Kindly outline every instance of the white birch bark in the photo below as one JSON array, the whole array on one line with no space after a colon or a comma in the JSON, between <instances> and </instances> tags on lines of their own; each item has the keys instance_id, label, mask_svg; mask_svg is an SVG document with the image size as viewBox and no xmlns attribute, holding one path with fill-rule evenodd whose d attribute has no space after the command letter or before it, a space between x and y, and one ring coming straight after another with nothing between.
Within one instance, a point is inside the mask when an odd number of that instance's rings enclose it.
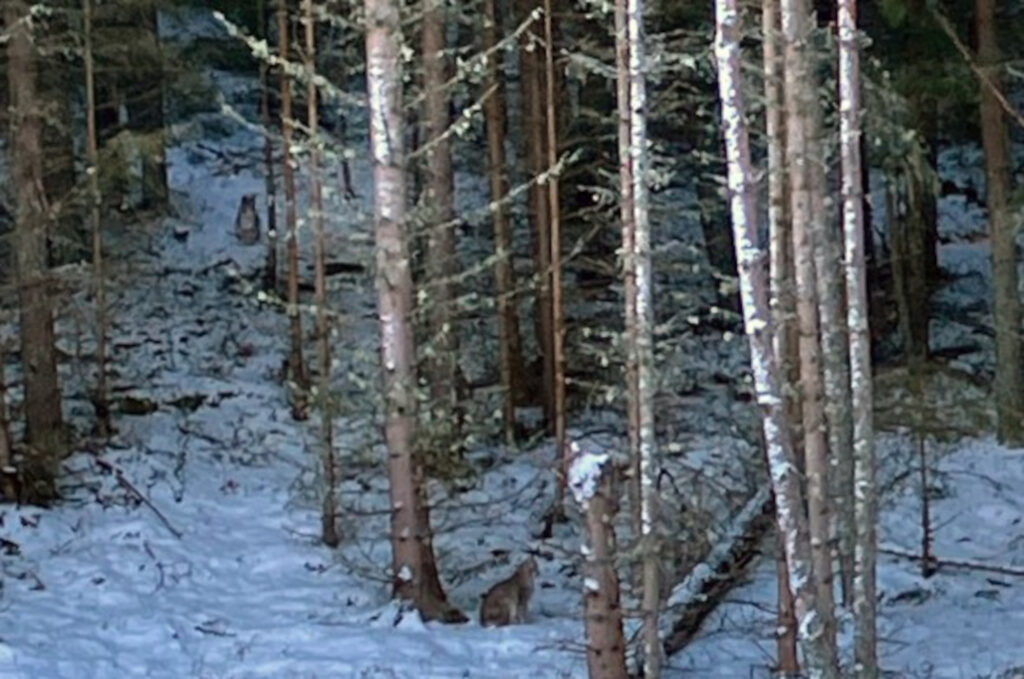
<instances>
[{"instance_id":1,"label":"white birch bark","mask_svg":"<svg viewBox=\"0 0 1024 679\"><path fill-rule=\"evenodd\" d=\"M654 407L653 297L652 290L649 203L649 192L646 181L648 163L646 117L646 91L644 39L644 0L627 0L626 24L628 43L629 89L629 149L632 180L633 222L634 230L632 268L635 285L635 347L637 387L637 415L641 488L641 533L643 560L644 673L645 679L658 679L661 673L662 655L658 621L660 602L659 567L656 523L658 512L656 481L658 470L658 452L655 434Z\"/></svg>"},{"instance_id":2,"label":"white birch bark","mask_svg":"<svg viewBox=\"0 0 1024 679\"><path fill-rule=\"evenodd\" d=\"M775 493L778 530L783 535L791 586L793 590L801 646L805 656L806 674L812 679L838 679L836 652L825 636L824 621L818 613L816 603L816 587L811 560L809 536L799 476L780 390L773 352L773 329L770 315L764 250L758 242L754 186L741 83L740 47L741 27L736 0L716 0L716 35L715 50L718 66L723 125L726 145L730 204L745 326L748 337L757 402L761 410L772 485Z\"/></svg>"},{"instance_id":3,"label":"white birch bark","mask_svg":"<svg viewBox=\"0 0 1024 679\"><path fill-rule=\"evenodd\" d=\"M853 421L855 499L854 504L856 528L853 609L855 617L855 671L857 679L877 679L879 674L876 645L876 550L877 488L875 476L872 381L865 256L862 172L860 150L861 132L859 54L856 23L857 0L838 0L840 130L846 286L848 291L847 310Z\"/></svg>"}]
</instances>

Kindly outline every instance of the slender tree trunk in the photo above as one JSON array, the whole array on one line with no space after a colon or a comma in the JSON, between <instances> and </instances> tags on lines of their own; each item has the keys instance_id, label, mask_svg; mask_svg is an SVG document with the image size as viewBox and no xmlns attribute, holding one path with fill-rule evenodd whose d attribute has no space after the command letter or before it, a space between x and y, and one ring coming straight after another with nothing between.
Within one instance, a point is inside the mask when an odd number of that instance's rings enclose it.
<instances>
[{"instance_id":1,"label":"slender tree trunk","mask_svg":"<svg viewBox=\"0 0 1024 679\"><path fill-rule=\"evenodd\" d=\"M816 170L810 165L817 160L810 151L815 133L813 108L817 103L806 52L809 39L806 3L802 0L782 0L780 7L784 42L786 128L787 134L786 150L790 195L797 316L800 331L799 346L802 395L802 418L811 550L815 572L817 613L821 616L827 642L834 647L836 630L832 586L827 445L824 412L824 391L821 372L820 337L814 254L816 244L812 221L817 215L814 193L822 188L813 176Z\"/></svg>"},{"instance_id":2,"label":"slender tree trunk","mask_svg":"<svg viewBox=\"0 0 1024 679\"><path fill-rule=\"evenodd\" d=\"M641 488L641 534L643 558L644 673L645 679L656 679L661 676L662 656L658 620L660 607L659 556L657 529L658 513L657 478L659 466L654 415L655 374L653 338L654 322L649 193L647 185L648 154L647 147L645 29L644 31L644 0L626 0L626 22L628 41L629 108L629 153L631 173L634 239L632 252L628 256L635 284L635 347L637 386L637 415Z\"/></svg>"},{"instance_id":3,"label":"slender tree trunk","mask_svg":"<svg viewBox=\"0 0 1024 679\"><path fill-rule=\"evenodd\" d=\"M337 501L336 497L337 469L334 448L333 413L331 387L332 366L330 346L331 342L325 274L326 242L320 169L321 150L319 136L318 93L313 75L316 73L316 45L313 0L303 0L305 39L304 65L307 76L307 115L310 140L310 181L312 204L311 221L314 226L315 246L315 291L317 312L316 320L319 367L319 397L321 408L322 467L324 476L324 495L322 503L322 539L327 546L336 547L340 544L340 535L337 525Z\"/></svg>"},{"instance_id":4,"label":"slender tree trunk","mask_svg":"<svg viewBox=\"0 0 1024 679\"><path fill-rule=\"evenodd\" d=\"M445 84L447 67L445 31L446 10L443 0L425 0L421 39L425 101L426 141L428 175L425 200L428 210L429 233L426 265L429 294L429 324L432 346L426 366L426 375L430 390L429 443L432 455L448 461L458 456L461 448L458 412L461 406L457 391L458 341L453 310L456 293L455 276L457 266L454 227L454 184L450 141L448 137L450 98L448 89Z\"/></svg>"},{"instance_id":5,"label":"slender tree trunk","mask_svg":"<svg viewBox=\"0 0 1024 679\"><path fill-rule=\"evenodd\" d=\"M264 179L265 183L267 248L263 287L266 292L276 292L278 284L278 243L275 166L274 159L273 125L270 102L270 66L266 59L260 59L260 78L261 92L260 111L264 134ZM268 51L270 37L269 24L265 0L258 0L257 7L260 37L268 42Z\"/></svg>"},{"instance_id":6,"label":"slender tree trunk","mask_svg":"<svg viewBox=\"0 0 1024 679\"><path fill-rule=\"evenodd\" d=\"M770 306L775 329L774 356L781 375L783 393L791 421L795 422L799 407L794 386L799 376L792 373L799 363L792 359L799 343L795 325L795 306L793 297L792 244L786 210L785 144L782 109L782 61L779 46L779 0L762 0L763 59L765 78L765 105L768 165L768 208L770 255ZM778 631L777 648L779 673L784 677L795 677L799 673L796 626L792 591L789 582L785 546L779 534L777 562Z\"/></svg>"},{"instance_id":7,"label":"slender tree trunk","mask_svg":"<svg viewBox=\"0 0 1024 679\"><path fill-rule=\"evenodd\" d=\"M1018 284L1018 255L1013 221L1008 210L1012 187L1008 136L1003 111L992 88L998 88L1002 81L999 63L1000 55L995 19L995 0L976 0L976 32L978 40L978 61L986 80L980 87L980 117L986 169L986 192L992 254L994 294L993 305L996 333L996 371L994 388L998 420L998 437L1000 442L1017 447L1024 445L1024 385L1021 373L1021 307Z\"/></svg>"},{"instance_id":8,"label":"slender tree trunk","mask_svg":"<svg viewBox=\"0 0 1024 679\"><path fill-rule=\"evenodd\" d=\"M299 265L298 220L296 201L296 184L291 150L294 136L294 124L292 100L292 86L290 77L282 67L280 71L282 143L282 169L284 185L286 219L288 231L287 255L288 260L287 303L290 333L290 345L288 359L289 377L294 386L292 413L294 420L305 420L308 416L308 395L309 381L303 355L303 336L301 315L299 305ZM278 0L277 19L280 58L287 63L290 57L289 37L291 28L288 13L288 0Z\"/></svg>"},{"instance_id":9,"label":"slender tree trunk","mask_svg":"<svg viewBox=\"0 0 1024 679\"><path fill-rule=\"evenodd\" d=\"M627 23L627 0L617 0L615 4L615 17L619 170L620 180L620 217L622 221L623 282L624 286L625 374L627 397L626 401L630 467L626 482L631 514L631 524L634 537L642 534L642 524L639 412L639 384L637 372L637 353L636 282L633 258L635 238L633 187L633 174L630 150L631 121L629 63L629 37Z\"/></svg>"},{"instance_id":10,"label":"slender tree trunk","mask_svg":"<svg viewBox=\"0 0 1024 679\"><path fill-rule=\"evenodd\" d=\"M491 90L484 104L488 150L491 195L494 206L493 222L496 256L495 265L495 282L497 295L500 375L504 393L503 414L503 425L506 443L513 446L516 436L516 398L520 391L520 373L524 367L516 301L513 256L512 226L504 203L508 194L504 145L505 141L504 91L500 75L503 71L501 55L497 49L499 23L494 0L483 0L484 15L483 22L484 48L489 54L487 62L487 86Z\"/></svg>"},{"instance_id":11,"label":"slender tree trunk","mask_svg":"<svg viewBox=\"0 0 1024 679\"><path fill-rule=\"evenodd\" d=\"M10 431L7 403L6 368L6 345L0 341L0 499L7 502L12 502L18 500L18 471L14 464L12 441Z\"/></svg>"},{"instance_id":12,"label":"slender tree trunk","mask_svg":"<svg viewBox=\"0 0 1024 679\"><path fill-rule=\"evenodd\" d=\"M136 97L129 97L128 105L130 126L147 136L142 146L142 206L162 212L167 210L169 198L166 165L166 157L163 138L164 130L164 83L163 60L158 27L157 3L153 0L146 0L135 8L139 19L140 37L145 43L148 57L145 70L136 73Z\"/></svg>"},{"instance_id":13,"label":"slender tree trunk","mask_svg":"<svg viewBox=\"0 0 1024 679\"><path fill-rule=\"evenodd\" d=\"M535 268L537 274L535 331L541 360L542 403L548 428L552 433L554 428L554 357L550 275L551 271L550 204L544 188L536 179L544 173L546 163L543 70L540 57L540 42L531 30L523 32L520 53L524 136L526 163L532 184L530 192L529 205L534 240ZM536 9L536 0L517 0L520 18L524 20Z\"/></svg>"},{"instance_id":14,"label":"slender tree trunk","mask_svg":"<svg viewBox=\"0 0 1024 679\"><path fill-rule=\"evenodd\" d=\"M70 31L68 17L73 5L69 0L50 0L46 4L51 11L32 28L36 48L38 93L46 108L42 121L43 185L50 214L47 224L48 234L48 264L54 266L80 261L88 250L80 228L84 220L76 196L75 145L71 128L66 122L71 120L71 93L76 86L76 67L65 49Z\"/></svg>"},{"instance_id":15,"label":"slender tree trunk","mask_svg":"<svg viewBox=\"0 0 1024 679\"><path fill-rule=\"evenodd\" d=\"M37 90L37 72L28 6L23 0L8 0L4 5L4 18L8 33L7 50L11 112L10 116L12 177L16 201L14 244L20 314L19 331L21 357L24 374L24 409L26 420L26 438L31 451L23 473L30 475L41 496L52 495L54 477L66 444L58 376L52 304L47 265L47 223L46 200L43 189L42 109Z\"/></svg>"},{"instance_id":16,"label":"slender tree trunk","mask_svg":"<svg viewBox=\"0 0 1024 679\"><path fill-rule=\"evenodd\" d=\"M564 496L567 482L569 465L569 450L566 438L565 358L564 349L565 322L562 296L561 241L561 220L558 176L552 174L547 180L549 254L550 258L550 274L548 278L551 325L553 419L553 427L559 459L560 471L557 482L557 493L553 516L558 520L564 520ZM544 0L545 67L543 80L545 85L547 170L552 170L557 164L558 143L555 83L554 42L552 0Z\"/></svg>"},{"instance_id":17,"label":"slender tree trunk","mask_svg":"<svg viewBox=\"0 0 1024 679\"><path fill-rule=\"evenodd\" d=\"M814 269L820 327L819 353L823 370L825 419L827 424L828 446L826 456L825 501L827 511L829 498L834 498L835 514L829 532L835 534L840 568L843 600L848 606L852 593L855 525L853 511L853 453L849 355L844 302L846 295L842 268L841 230L825 204L828 190L823 146L822 111L818 98L809 98L806 118L807 170L809 174L811 243L814 250ZM831 562L832 539L825 544L829 571L820 575L821 586L832 591ZM807 72L809 80L805 86L816 92L818 80L812 64Z\"/></svg>"},{"instance_id":18,"label":"slender tree trunk","mask_svg":"<svg viewBox=\"0 0 1024 679\"><path fill-rule=\"evenodd\" d=\"M398 0L365 0L367 68L371 150L374 162L374 226L376 242L378 311L381 335L381 363L384 376L385 426L391 508L392 571L394 596L414 604L424 618L457 622L467 619L448 603L439 580L433 553L429 515L424 495L421 465L413 453L416 437L416 353L412 326L413 286L405 228L407 219L401 48L402 42L401 21Z\"/></svg>"},{"instance_id":19,"label":"slender tree trunk","mask_svg":"<svg viewBox=\"0 0 1024 679\"><path fill-rule=\"evenodd\" d=\"M816 601L817 589L810 550L810 540L799 475L773 353L773 330L768 297L768 283L764 266L763 249L759 246L755 196L742 90L740 49L741 23L736 0L715 0L717 30L715 46L727 157L730 202L745 328L748 336L757 401L762 413L770 474L775 495L777 525L784 542L802 649L805 657L807 676L811 679L837 679L839 674L835 648L828 640Z\"/></svg>"},{"instance_id":20,"label":"slender tree trunk","mask_svg":"<svg viewBox=\"0 0 1024 679\"><path fill-rule=\"evenodd\" d=\"M107 376L107 338L108 322L107 317L105 272L100 212L102 201L99 183L99 158L96 120L95 83L93 52L93 33L92 0L83 0L84 45L83 51L86 103L86 150L89 167L87 171L90 197L90 224L92 236L92 257L95 311L96 353L97 372L95 390L92 399L97 419L97 433L105 440L112 432L108 399Z\"/></svg>"},{"instance_id":21,"label":"slender tree trunk","mask_svg":"<svg viewBox=\"0 0 1024 679\"><path fill-rule=\"evenodd\" d=\"M879 676L876 635L876 548L877 492L873 418L873 395L865 242L861 131L859 48L857 40L857 0L838 0L839 46L840 129L845 247L845 267L848 296L847 305L847 322L849 333L853 419L854 465L855 562L852 600L855 623L855 670L857 679L875 679Z\"/></svg>"},{"instance_id":22,"label":"slender tree trunk","mask_svg":"<svg viewBox=\"0 0 1024 679\"><path fill-rule=\"evenodd\" d=\"M594 473L598 476L592 489L574 485L574 494L585 515L585 534L586 545L584 567L584 614L587 643L588 679L626 679L628 675L625 662L625 641L622 624L619 582L615 567L616 548L613 522L617 509L613 467L606 456L600 469Z\"/></svg>"}]
</instances>

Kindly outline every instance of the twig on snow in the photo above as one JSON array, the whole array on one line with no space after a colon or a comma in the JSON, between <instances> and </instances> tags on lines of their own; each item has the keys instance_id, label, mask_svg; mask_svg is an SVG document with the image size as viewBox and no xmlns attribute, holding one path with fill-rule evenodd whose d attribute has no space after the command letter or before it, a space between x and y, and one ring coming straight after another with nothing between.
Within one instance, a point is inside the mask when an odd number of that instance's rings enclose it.
<instances>
[{"instance_id":1,"label":"twig on snow","mask_svg":"<svg viewBox=\"0 0 1024 679\"><path fill-rule=\"evenodd\" d=\"M147 505L173 535L179 539L183 539L183 533L172 525L164 513L130 481L124 475L123 470L109 462L97 456L95 459L98 465L109 472L113 473L119 484L140 501Z\"/></svg>"}]
</instances>

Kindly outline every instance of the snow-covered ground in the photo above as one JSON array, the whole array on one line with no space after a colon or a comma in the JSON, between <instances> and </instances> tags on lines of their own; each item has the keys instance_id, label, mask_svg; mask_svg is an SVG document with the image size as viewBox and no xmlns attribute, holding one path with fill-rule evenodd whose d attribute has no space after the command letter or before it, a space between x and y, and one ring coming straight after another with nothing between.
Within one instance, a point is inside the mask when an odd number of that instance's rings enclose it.
<instances>
[{"instance_id":1,"label":"snow-covered ground","mask_svg":"<svg viewBox=\"0 0 1024 679\"><path fill-rule=\"evenodd\" d=\"M177 217L140 230L111 229L114 392L118 433L109 446L76 453L65 463L64 502L52 509L0 506L0 679L317 677L366 678L560 679L585 676L577 537L572 526L559 526L551 540L532 537L552 495L551 444L515 451L479 443L469 453L482 471L462 489L432 487L438 559L452 600L474 619L465 626L426 624L389 601L386 479L375 404L375 332L372 287L365 275L340 276L332 281L335 335L343 546L333 552L319 543L317 422L294 423L279 375L285 350L286 320L278 307L260 300L254 289L264 248L241 246L231 228L241 194L263 191L256 133L218 121L230 133L214 143L183 139L168 154ZM882 662L894 677L1020 679L1010 669L1024 664L1024 578L1016 574L949 568L926 580L909 560L886 555L880 570ZM675 337L659 359L688 365L697 396L665 396L660 419L673 476L665 483L666 506L686 505L686 516L726 523L722 511L758 483L755 470L735 463L755 456L747 443L751 410L728 389L708 390L712 376L738 374L743 341L710 334ZM973 560L1024 571L1024 459L983 437L929 446L936 554L943 559ZM665 676L716 679L768 677L773 655L774 572L767 559L706 623L696 641L670 661ZM913 552L921 541L914 442L896 430L881 439L888 480L881 539L888 548ZM474 618L481 594L523 559L528 549L536 551L541 570L529 625L483 630ZM331 258L363 265L370 261L369 170L363 154L352 163L360 200L352 205L330 195ZM988 281L985 246L951 238L943 250L943 266L960 277L946 293L959 305ZM62 346L72 357L92 350L79 331L89 314L89 298L72 284L60 325ZM72 361L63 371L71 419L83 427L91 415L82 393L89 362ZM219 73L215 81L230 103L251 106L252 81ZM621 422L594 414L590 429L611 431L598 445L621 445ZM705 550L717 534L701 529L674 552ZM481 178L462 176L459 187L473 187ZM308 265L308 229L302 250Z\"/></svg>"}]
</instances>

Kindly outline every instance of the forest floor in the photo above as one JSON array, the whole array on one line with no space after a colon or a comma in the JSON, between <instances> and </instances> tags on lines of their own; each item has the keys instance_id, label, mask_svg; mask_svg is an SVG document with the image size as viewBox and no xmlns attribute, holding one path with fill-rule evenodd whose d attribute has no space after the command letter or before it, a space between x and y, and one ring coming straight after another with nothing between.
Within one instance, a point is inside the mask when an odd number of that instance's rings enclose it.
<instances>
[{"instance_id":1,"label":"forest floor","mask_svg":"<svg viewBox=\"0 0 1024 679\"><path fill-rule=\"evenodd\" d=\"M458 627L424 622L389 601L386 481L375 400L376 339L370 267L369 168L362 153L352 164L359 202L330 196L332 258L350 264L349 273L332 279L336 337L342 548L331 551L319 542L318 418L295 423L280 376L287 334L285 314L255 293L264 249L237 244L231 227L241 194L262 192L258 135L242 127L213 121L221 138L181 139L168 153L176 216L141 228L108 228L110 251L118 254L111 271L112 360L117 432L110 444L76 452L64 463L63 502L51 509L0 506L0 679L210 678L555 679L585 676L577 534L569 523L547 541L533 536L553 493L550 442L515 451L480 442L469 449L477 474L460 484L432 487L438 556L450 597L474 620ZM880 454L885 461L880 588L881 663L894 677L957 679L1021 679L1024 665L1024 458L980 435L991 416L982 390L939 376L929 406L906 409L898 378L880 377ZM709 619L695 641L670 661L665 677L736 679L769 677L773 655L774 565L766 558ZM704 395L674 404L686 413L661 413L679 427L666 449L673 461L672 500L708 496L706 512L724 526L726 501L752 480L731 467L751 450L739 431L714 437L686 433L690 422L727 420L749 405ZM91 374L87 277L71 271L57 329L69 359L62 367L69 419L84 432L92 415L84 391ZM475 621L480 594L514 567L529 548L541 555L539 583L529 625L485 630ZM960 204L946 200L946 222L969 226L945 231L943 266L954 275L941 295L958 309L968 304L986 281L987 249L974 238L978 217L950 219ZM929 579L899 552L918 553L921 545L919 451L907 428L917 412L925 432L935 556L944 561L969 561L968 568L944 562ZM960 358L964 372L990 370L990 341L977 334L978 323L939 323L936 342L975 342L978 351ZM743 344L708 335L692 360L720 360L701 369L735 375ZM231 102L252 102L253 81L218 73L217 84ZM952 421L971 436L953 437L932 424ZM304 234L303 263L309 264L308 233Z\"/></svg>"}]
</instances>

